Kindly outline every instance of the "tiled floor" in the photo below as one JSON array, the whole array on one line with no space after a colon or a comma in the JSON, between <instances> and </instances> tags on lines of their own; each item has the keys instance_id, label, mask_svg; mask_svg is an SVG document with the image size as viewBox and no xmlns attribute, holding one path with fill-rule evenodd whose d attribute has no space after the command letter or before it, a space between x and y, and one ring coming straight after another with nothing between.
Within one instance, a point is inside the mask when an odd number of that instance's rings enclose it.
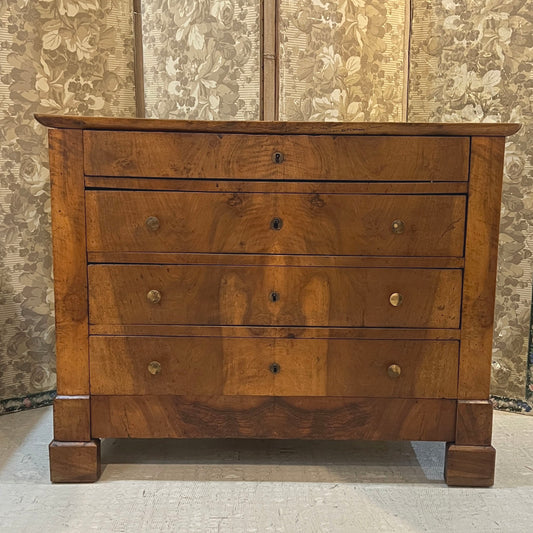
<instances>
[{"instance_id":1,"label":"tiled floor","mask_svg":"<svg viewBox=\"0 0 533 533\"><path fill-rule=\"evenodd\" d=\"M99 483L84 485L51 485L48 479L47 447L52 435L51 407L0 417L0 532L155 532L335 532L436 532L479 533L494 532L517 533L533 531L533 417L501 412L495 412L494 443L497 450L496 485L490 489L448 488L443 481L444 444L440 443L394 443L263 441L137 441L105 440L103 447L104 470Z\"/></svg>"}]
</instances>

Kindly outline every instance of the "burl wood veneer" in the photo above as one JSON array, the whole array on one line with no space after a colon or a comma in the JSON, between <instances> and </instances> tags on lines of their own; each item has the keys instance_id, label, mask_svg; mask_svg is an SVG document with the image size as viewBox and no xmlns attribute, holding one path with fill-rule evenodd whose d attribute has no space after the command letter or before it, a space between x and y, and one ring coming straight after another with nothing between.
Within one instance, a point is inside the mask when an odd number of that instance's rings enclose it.
<instances>
[{"instance_id":1,"label":"burl wood veneer","mask_svg":"<svg viewBox=\"0 0 533 533\"><path fill-rule=\"evenodd\" d=\"M100 472L99 439L109 437L150 438L226 438L442 440L448 442L445 477L450 485L490 486L493 482L495 450L491 445L492 409L488 400L499 214L505 136L517 132L517 124L379 124L171 121L50 116L36 117L49 128L57 340L58 395L54 407L54 440L50 446L51 479L56 482L96 481Z\"/></svg>"}]
</instances>

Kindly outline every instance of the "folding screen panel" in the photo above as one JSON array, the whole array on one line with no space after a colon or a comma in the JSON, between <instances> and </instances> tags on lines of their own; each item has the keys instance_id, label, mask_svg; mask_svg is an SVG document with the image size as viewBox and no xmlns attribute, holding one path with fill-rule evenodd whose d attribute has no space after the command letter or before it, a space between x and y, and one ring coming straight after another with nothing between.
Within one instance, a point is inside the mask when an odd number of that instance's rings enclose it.
<instances>
[{"instance_id":1,"label":"folding screen panel","mask_svg":"<svg viewBox=\"0 0 533 533\"><path fill-rule=\"evenodd\" d=\"M527 362L533 271L533 145L531 141L533 121L531 72L533 68L533 0L511 0L504 2L489 0L474 0L430 2L423 0L413 0L413 9L408 121L453 122L517 122L522 124L521 130L507 141L501 219L493 355L492 393L501 397L499 405L525 410L532 409L524 401L533 397L533 382L528 377Z\"/></svg>"},{"instance_id":2,"label":"folding screen panel","mask_svg":"<svg viewBox=\"0 0 533 533\"><path fill-rule=\"evenodd\" d=\"M155 118L215 120L258 120L260 116L260 0L150 0L142 2L142 40L144 71L145 116Z\"/></svg>"},{"instance_id":3,"label":"folding screen panel","mask_svg":"<svg viewBox=\"0 0 533 533\"><path fill-rule=\"evenodd\" d=\"M47 131L33 119L34 113L125 116L131 116L135 113L133 58L132 2L101 2L97 0L71 1L24 1L0 2L0 136L1 140L0 163L0 413L50 402L56 382L55 369L54 301L53 294Z\"/></svg>"},{"instance_id":4,"label":"folding screen panel","mask_svg":"<svg viewBox=\"0 0 533 533\"><path fill-rule=\"evenodd\" d=\"M342 0L335 2L316 0L279 0L280 76L280 120L333 121L402 121L404 116L406 93L406 54L408 46L407 30L408 26L407 0Z\"/></svg>"}]
</instances>

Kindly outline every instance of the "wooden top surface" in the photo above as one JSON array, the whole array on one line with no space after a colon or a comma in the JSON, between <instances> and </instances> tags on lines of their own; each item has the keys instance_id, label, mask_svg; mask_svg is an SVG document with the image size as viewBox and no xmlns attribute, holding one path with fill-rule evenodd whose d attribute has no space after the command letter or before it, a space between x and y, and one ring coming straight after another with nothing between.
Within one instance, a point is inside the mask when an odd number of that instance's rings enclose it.
<instances>
[{"instance_id":1,"label":"wooden top surface","mask_svg":"<svg viewBox=\"0 0 533 533\"><path fill-rule=\"evenodd\" d=\"M451 136L509 136L520 130L520 124L472 123L395 123L319 122L220 121L199 121L98 117L91 117L35 114L35 118L46 127L70 129L113 130L146 131L196 132L264 134L303 134L314 135L323 134L346 135L418 135Z\"/></svg>"}]
</instances>

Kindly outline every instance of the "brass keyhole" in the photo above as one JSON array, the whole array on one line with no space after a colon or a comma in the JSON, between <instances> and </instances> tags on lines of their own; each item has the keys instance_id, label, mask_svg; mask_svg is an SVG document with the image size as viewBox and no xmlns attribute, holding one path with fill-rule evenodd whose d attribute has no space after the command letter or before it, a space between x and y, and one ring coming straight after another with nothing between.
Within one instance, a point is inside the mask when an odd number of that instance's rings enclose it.
<instances>
[{"instance_id":1,"label":"brass keyhole","mask_svg":"<svg viewBox=\"0 0 533 533\"><path fill-rule=\"evenodd\" d=\"M279 293L275 291L272 291L269 296L270 301L275 303L275 302L279 301L280 297Z\"/></svg>"},{"instance_id":2,"label":"brass keyhole","mask_svg":"<svg viewBox=\"0 0 533 533\"><path fill-rule=\"evenodd\" d=\"M276 374L280 372L280 365L276 363L272 363L269 368L271 372L271 373Z\"/></svg>"},{"instance_id":3,"label":"brass keyhole","mask_svg":"<svg viewBox=\"0 0 533 533\"><path fill-rule=\"evenodd\" d=\"M275 164L279 164L283 162L284 161L284 157L283 153L279 152L274 152L272 155L272 160Z\"/></svg>"},{"instance_id":4,"label":"brass keyhole","mask_svg":"<svg viewBox=\"0 0 533 533\"><path fill-rule=\"evenodd\" d=\"M271 229L280 231L279 230L283 227L283 222L281 218L277 217L273 218L270 225Z\"/></svg>"}]
</instances>

